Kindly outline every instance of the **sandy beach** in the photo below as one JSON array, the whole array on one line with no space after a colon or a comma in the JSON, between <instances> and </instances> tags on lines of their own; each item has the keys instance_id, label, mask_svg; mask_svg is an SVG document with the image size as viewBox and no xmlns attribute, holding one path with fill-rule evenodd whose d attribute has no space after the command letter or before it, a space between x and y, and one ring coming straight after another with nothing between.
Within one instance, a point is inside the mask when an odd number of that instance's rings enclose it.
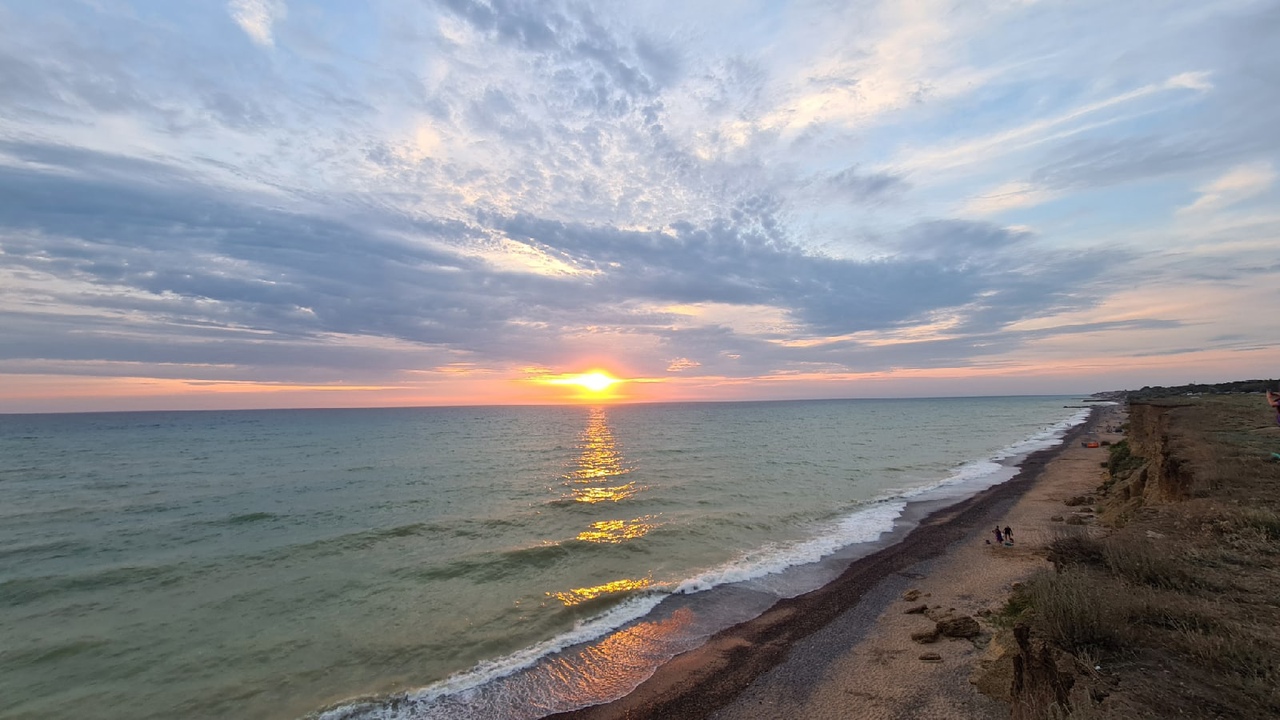
<instances>
[{"instance_id":1,"label":"sandy beach","mask_svg":"<svg viewBox=\"0 0 1280 720\"><path fill-rule=\"evenodd\" d=\"M934 511L902 541L857 561L837 580L811 593L780 602L760 617L716 634L702 647L671 660L628 696L609 703L551 717L595 720L610 718L714 718L718 720L748 720L812 718L986 718L1007 716L1009 706L978 691L969 679L984 662L994 628L982 617L1005 604L1012 586L1046 564L1042 548L1063 522L1051 518L1071 515L1064 500L1091 492L1098 485L1107 448L1083 448L1080 437L1093 430L1103 441L1121 439L1104 431L1123 422L1118 407L1098 407L1088 422L1074 429L1059 446L1028 456L1016 478L957 504ZM911 635L931 630L936 623L919 610L923 604L929 615L973 616L979 623L979 636L918 643ZM1015 545L996 545L993 527L1012 527Z\"/></svg>"}]
</instances>

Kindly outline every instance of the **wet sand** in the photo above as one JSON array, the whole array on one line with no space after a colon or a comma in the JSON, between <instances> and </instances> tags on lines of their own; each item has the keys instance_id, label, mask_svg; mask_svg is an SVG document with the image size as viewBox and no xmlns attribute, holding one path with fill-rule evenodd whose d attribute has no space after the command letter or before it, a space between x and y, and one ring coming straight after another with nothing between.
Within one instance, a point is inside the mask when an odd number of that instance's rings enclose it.
<instances>
[{"instance_id":1,"label":"wet sand","mask_svg":"<svg viewBox=\"0 0 1280 720\"><path fill-rule=\"evenodd\" d=\"M1092 428L1118 423L1107 409L1099 408L1058 446L1031 454L1013 479L956 504L931 512L904 540L854 562L838 579L809 593L779 602L761 616L713 635L705 645L674 658L627 696L609 703L549 716L558 720L710 718L730 720L821 718L952 718L1005 716L1008 707L977 692L967 680L982 651L973 641L952 639L921 646L910 639L910 633L933 626L923 616L902 614L909 605L900 599L905 590L916 589L927 596L917 601L971 615L982 609L996 610L1006 599L1011 585L1045 563L1036 548L1053 532L1049 516L1066 514L1063 499L1090 491L1097 486L1105 448L1082 448L1078 438ZM1014 527L1015 546L996 546L990 531L996 524ZM923 662L920 653L937 652L942 662Z\"/></svg>"}]
</instances>

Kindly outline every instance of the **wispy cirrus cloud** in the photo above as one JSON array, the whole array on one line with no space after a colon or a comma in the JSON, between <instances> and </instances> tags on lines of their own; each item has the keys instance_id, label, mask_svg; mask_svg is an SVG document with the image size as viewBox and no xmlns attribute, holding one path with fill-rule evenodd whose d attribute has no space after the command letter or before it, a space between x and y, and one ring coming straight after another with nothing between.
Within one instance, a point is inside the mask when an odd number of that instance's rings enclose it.
<instances>
[{"instance_id":1,"label":"wispy cirrus cloud","mask_svg":"<svg viewBox=\"0 0 1280 720\"><path fill-rule=\"evenodd\" d=\"M960 214L969 215L986 216L1017 208L1032 207L1053 199L1057 194L1048 189L1024 182L1011 182L992 188L983 194L969 199L959 210Z\"/></svg>"},{"instance_id":2,"label":"wispy cirrus cloud","mask_svg":"<svg viewBox=\"0 0 1280 720\"><path fill-rule=\"evenodd\" d=\"M953 145L912 152L896 163L899 167L919 171L939 171L989 161L995 156L1025 150L1029 148L1094 130L1124 120L1127 115L1111 113L1133 103L1162 93L1181 91L1207 92L1213 88L1208 79L1209 72L1181 73L1162 82L1154 83L1085 103L1049 117L1039 118L1027 123Z\"/></svg>"},{"instance_id":3,"label":"wispy cirrus cloud","mask_svg":"<svg viewBox=\"0 0 1280 720\"><path fill-rule=\"evenodd\" d=\"M1200 196L1191 204L1178 209L1178 214L1191 214L1212 212L1257 196L1270 189L1273 185L1276 178L1276 173L1270 161L1261 161L1237 166L1198 189Z\"/></svg>"},{"instance_id":4,"label":"wispy cirrus cloud","mask_svg":"<svg viewBox=\"0 0 1280 720\"><path fill-rule=\"evenodd\" d=\"M233 19L255 43L265 46L274 46L273 26L287 16L287 9L283 0L228 0L228 9Z\"/></svg>"},{"instance_id":5,"label":"wispy cirrus cloud","mask_svg":"<svg viewBox=\"0 0 1280 720\"><path fill-rule=\"evenodd\" d=\"M2 11L13 42L0 52L0 370L27 374L42 366L66 375L189 374L198 380L350 382L386 388L430 377L495 381L530 365L568 372L573 363L617 357L643 377L679 376L682 388L734 378L852 376L897 368L946 372L1070 361L1070 347L1087 342L1114 352L1140 329L1144 354L1203 341L1206 352L1229 349L1217 336L1275 337L1274 330L1243 323L1232 296L1265 306L1279 261L1264 260L1275 225L1255 211L1273 192L1280 96L1271 80L1280 64L1274 2L1173 3L1159 11L1092 0L1070 7L1048 3L872 2L845 6L748 4L729 14L713 2L603 6L580 3L460 0L301 7L268 0L235 0L206 7L22 5ZM1135 284L1203 288L1203 304L1127 306L1123 320L1106 316ZM1195 334L1208 317L1221 327L1213 336Z\"/></svg>"}]
</instances>

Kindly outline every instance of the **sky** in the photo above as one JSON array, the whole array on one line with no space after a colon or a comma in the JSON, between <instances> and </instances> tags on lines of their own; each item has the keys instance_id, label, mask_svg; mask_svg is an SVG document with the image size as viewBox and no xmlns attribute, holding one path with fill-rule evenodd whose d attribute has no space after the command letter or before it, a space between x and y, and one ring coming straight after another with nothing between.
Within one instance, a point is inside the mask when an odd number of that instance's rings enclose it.
<instances>
[{"instance_id":1,"label":"sky","mask_svg":"<svg viewBox=\"0 0 1280 720\"><path fill-rule=\"evenodd\" d=\"M1054 394L1280 376L1280 0L991 0L564 2L553 0L0 0L0 412L481 404ZM600 393L555 381L597 369L625 380Z\"/></svg>"}]
</instances>

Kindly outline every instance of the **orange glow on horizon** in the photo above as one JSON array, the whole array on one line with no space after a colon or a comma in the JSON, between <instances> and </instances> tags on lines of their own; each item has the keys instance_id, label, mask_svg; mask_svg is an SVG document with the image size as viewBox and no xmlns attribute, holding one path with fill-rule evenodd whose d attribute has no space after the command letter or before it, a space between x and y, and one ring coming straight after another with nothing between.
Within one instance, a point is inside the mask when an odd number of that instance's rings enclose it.
<instances>
[{"instance_id":1,"label":"orange glow on horizon","mask_svg":"<svg viewBox=\"0 0 1280 720\"><path fill-rule=\"evenodd\" d=\"M302 408L482 405L608 405L624 402L702 402L839 397L933 397L990 394L1057 394L1267 376L1274 371L1275 348L1218 349L1166 355L1135 355L1099 350L1080 352L1046 341L1015 355L993 355L963 367L911 368L837 372L824 367L741 375L673 373L658 377L615 375L602 369L560 374L544 366L499 366L406 371L398 375L342 381L293 383L218 377L222 369L192 365L190 377L172 377L184 371L179 365L153 368L171 376L147 376L143 366L94 363L59 365L43 373L0 371L0 413L142 410L220 410L266 408ZM573 382L554 382L597 372L615 381L599 392Z\"/></svg>"},{"instance_id":2,"label":"orange glow on horizon","mask_svg":"<svg viewBox=\"0 0 1280 720\"><path fill-rule=\"evenodd\" d=\"M595 393L602 393L614 385L625 381L614 377L603 371L595 370L590 372L576 375L561 376L548 379L544 382L556 385L576 385Z\"/></svg>"},{"instance_id":3,"label":"orange glow on horizon","mask_svg":"<svg viewBox=\"0 0 1280 720\"><path fill-rule=\"evenodd\" d=\"M577 388L576 399L596 402L613 400L621 398L616 391L619 386L636 381L632 379L619 378L602 369L593 369L585 372L557 374L540 373L529 379L537 384Z\"/></svg>"}]
</instances>

